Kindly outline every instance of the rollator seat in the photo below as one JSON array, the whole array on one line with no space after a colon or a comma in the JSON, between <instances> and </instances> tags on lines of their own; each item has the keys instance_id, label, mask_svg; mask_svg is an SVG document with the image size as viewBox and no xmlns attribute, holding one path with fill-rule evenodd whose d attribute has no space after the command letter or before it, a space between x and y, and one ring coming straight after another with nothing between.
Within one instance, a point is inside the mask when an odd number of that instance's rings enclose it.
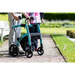
<instances>
[{"instance_id":1,"label":"rollator seat","mask_svg":"<svg viewBox=\"0 0 75 75\"><path fill-rule=\"evenodd\" d=\"M42 34L38 33L30 33L31 36L40 36Z\"/></svg>"}]
</instances>

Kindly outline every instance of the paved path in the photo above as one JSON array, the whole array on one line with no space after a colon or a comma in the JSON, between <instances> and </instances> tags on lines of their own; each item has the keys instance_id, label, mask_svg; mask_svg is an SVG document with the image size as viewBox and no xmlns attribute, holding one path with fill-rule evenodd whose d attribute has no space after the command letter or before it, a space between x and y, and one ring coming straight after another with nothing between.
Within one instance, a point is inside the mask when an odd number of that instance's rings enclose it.
<instances>
[{"instance_id":1,"label":"paved path","mask_svg":"<svg viewBox=\"0 0 75 75\"><path fill-rule=\"evenodd\" d=\"M8 55L8 40L4 42L5 43L1 46L3 47L0 47L0 62L27 62L25 63L30 62L65 62L63 58L60 54L58 50L55 46L55 44L49 34L43 34L42 37L43 35L43 40L44 50L44 54L41 56L38 55L37 52L32 53L34 54L32 58L27 58L26 56L22 55L18 55L18 57L12 57ZM20 46L20 50L24 51L21 49L21 48ZM2 55L3 53L3 57Z\"/></svg>"}]
</instances>

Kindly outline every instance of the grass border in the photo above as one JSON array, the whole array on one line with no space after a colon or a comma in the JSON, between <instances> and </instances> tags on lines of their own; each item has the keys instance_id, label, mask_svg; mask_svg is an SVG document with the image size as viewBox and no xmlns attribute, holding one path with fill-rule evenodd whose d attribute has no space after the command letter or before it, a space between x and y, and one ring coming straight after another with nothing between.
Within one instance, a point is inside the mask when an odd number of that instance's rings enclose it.
<instances>
[{"instance_id":1,"label":"grass border","mask_svg":"<svg viewBox=\"0 0 75 75\"><path fill-rule=\"evenodd\" d=\"M57 48L59 52L62 56L66 63L68 62L66 60L59 48L56 46L56 48ZM57 45L55 41L51 35L50 33L50 35L52 39L55 44L56 45Z\"/></svg>"}]
</instances>

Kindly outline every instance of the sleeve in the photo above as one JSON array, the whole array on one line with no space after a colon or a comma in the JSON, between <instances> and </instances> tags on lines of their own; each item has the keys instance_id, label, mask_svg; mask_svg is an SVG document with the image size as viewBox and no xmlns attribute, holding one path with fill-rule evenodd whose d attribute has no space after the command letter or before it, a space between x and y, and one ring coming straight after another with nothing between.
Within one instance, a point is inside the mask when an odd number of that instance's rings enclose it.
<instances>
[{"instance_id":1,"label":"sleeve","mask_svg":"<svg viewBox=\"0 0 75 75\"><path fill-rule=\"evenodd\" d=\"M40 14L40 18L43 19L44 17L44 13L42 11Z\"/></svg>"}]
</instances>

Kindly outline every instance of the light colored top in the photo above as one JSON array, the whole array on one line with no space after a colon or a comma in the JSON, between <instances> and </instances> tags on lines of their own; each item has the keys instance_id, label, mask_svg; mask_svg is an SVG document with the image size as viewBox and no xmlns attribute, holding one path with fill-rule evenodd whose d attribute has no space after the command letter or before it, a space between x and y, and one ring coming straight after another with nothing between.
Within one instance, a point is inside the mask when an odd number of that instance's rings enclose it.
<instances>
[{"instance_id":1,"label":"light colored top","mask_svg":"<svg viewBox=\"0 0 75 75\"><path fill-rule=\"evenodd\" d=\"M29 16L34 18L35 19L30 22L32 24L37 23L41 23L40 14L39 12L31 12L29 13L30 12L25 13Z\"/></svg>"}]
</instances>

